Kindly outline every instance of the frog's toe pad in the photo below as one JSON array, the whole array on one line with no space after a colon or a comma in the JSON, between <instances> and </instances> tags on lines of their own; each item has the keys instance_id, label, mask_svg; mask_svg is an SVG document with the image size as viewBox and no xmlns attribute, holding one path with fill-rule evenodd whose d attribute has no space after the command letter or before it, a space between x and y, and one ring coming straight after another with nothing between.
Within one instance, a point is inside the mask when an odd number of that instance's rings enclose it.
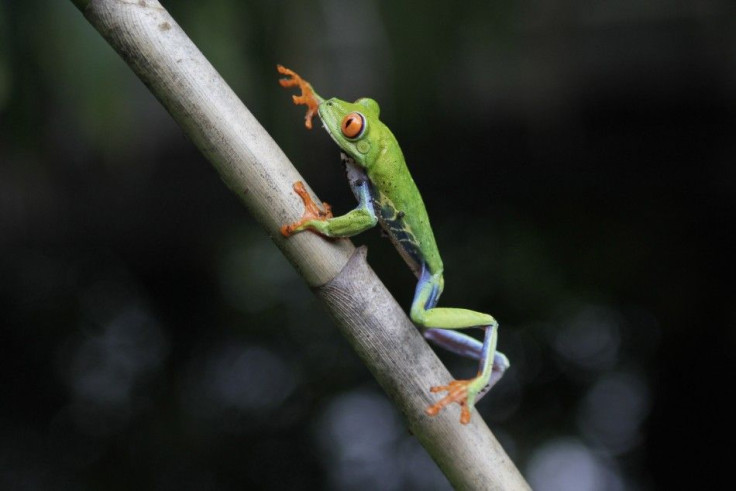
<instances>
[{"instance_id":1,"label":"frog's toe pad","mask_svg":"<svg viewBox=\"0 0 736 491\"><path fill-rule=\"evenodd\" d=\"M442 399L426 409L426 413L430 416L435 416L446 406L453 403L458 403L461 407L461 416L460 420L461 424L468 424L471 418L471 413L472 403L468 404L469 394L468 388L473 380L455 380L444 386L437 386L430 388L430 392L434 393L439 392L447 392L448 394Z\"/></svg>"}]
</instances>

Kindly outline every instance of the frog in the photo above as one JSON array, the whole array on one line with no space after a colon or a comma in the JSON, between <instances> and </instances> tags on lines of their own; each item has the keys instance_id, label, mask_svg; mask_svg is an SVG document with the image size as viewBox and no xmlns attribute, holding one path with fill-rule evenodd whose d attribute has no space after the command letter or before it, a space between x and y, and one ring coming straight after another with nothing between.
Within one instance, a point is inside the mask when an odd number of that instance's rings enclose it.
<instances>
[{"instance_id":1,"label":"frog","mask_svg":"<svg viewBox=\"0 0 736 491\"><path fill-rule=\"evenodd\" d=\"M300 220L283 225L280 231L285 238L308 230L331 239L353 237L379 224L418 280L409 313L411 320L422 330L424 337L433 343L456 354L478 361L478 370L475 377L430 387L430 393L447 393L424 410L428 416L435 416L454 402L460 405L460 424L467 425L470 421L473 407L501 378L510 365L508 358L497 350L499 324L492 315L462 308L436 307L444 288L444 268L424 201L414 181L397 140L389 128L380 119L380 106L374 99L365 97L350 102L336 98L325 99L318 94L309 83L291 69L277 64L277 71L286 77L278 79L283 88L297 87L302 93L292 96L294 104L307 106L304 126L311 130L313 117L318 116L324 128L340 149L349 185L358 203L356 208L340 216L334 216L328 203L317 204L311 197L302 181L293 183L293 189L303 202L304 212ZM483 330L483 341L457 330L477 327Z\"/></svg>"}]
</instances>

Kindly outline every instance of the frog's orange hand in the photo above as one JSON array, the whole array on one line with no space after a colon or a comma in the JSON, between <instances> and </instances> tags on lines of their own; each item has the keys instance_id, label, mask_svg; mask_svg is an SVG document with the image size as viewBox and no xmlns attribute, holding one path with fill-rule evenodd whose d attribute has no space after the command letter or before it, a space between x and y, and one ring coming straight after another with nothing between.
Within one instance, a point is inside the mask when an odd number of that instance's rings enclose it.
<instances>
[{"instance_id":1,"label":"frog's orange hand","mask_svg":"<svg viewBox=\"0 0 736 491\"><path fill-rule=\"evenodd\" d=\"M461 407L461 414L460 423L464 425L468 424L471 418L472 403L469 404L468 391L468 387L474 380L453 380L449 385L443 386L436 386L429 389L433 393L445 391L449 393L441 400L426 409L426 414L430 416L435 416L446 406L453 403L458 403Z\"/></svg>"},{"instance_id":2,"label":"frog's orange hand","mask_svg":"<svg viewBox=\"0 0 736 491\"><path fill-rule=\"evenodd\" d=\"M330 205L324 202L322 204L324 211L321 210L308 193L302 181L296 181L293 186L294 191L301 197L305 207L304 213L301 219L294 223L282 226L280 230L283 236L288 237L304 228L303 225L312 220L324 221L333 217Z\"/></svg>"},{"instance_id":3,"label":"frog's orange hand","mask_svg":"<svg viewBox=\"0 0 736 491\"><path fill-rule=\"evenodd\" d=\"M282 78L278 80L282 87L289 87L298 86L301 90L301 96L293 95L293 102L298 105L306 105L308 109L305 118L305 125L308 129L312 129L312 119L316 114L319 105L323 100L313 89L310 84L293 71L281 65L277 65L278 72L288 77Z\"/></svg>"}]
</instances>

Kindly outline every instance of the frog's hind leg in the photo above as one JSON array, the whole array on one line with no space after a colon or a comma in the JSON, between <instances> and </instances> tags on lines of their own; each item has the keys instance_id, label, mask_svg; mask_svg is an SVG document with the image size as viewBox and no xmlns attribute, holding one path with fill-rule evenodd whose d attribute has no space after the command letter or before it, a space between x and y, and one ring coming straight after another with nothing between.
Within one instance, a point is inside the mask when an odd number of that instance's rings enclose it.
<instances>
[{"instance_id":1,"label":"frog's hind leg","mask_svg":"<svg viewBox=\"0 0 736 491\"><path fill-rule=\"evenodd\" d=\"M461 423L465 424L469 423L472 406L483 395L500 379L509 364L506 356L496 352L498 324L491 315L464 309L435 307L443 288L443 278L441 273L430 274L425 265L419 280L411 310L411 318L417 324L428 329L428 338L457 353L479 360L479 369L476 377L469 380L454 380L449 385L430 388L432 392L445 391L449 394L426 410L429 415L436 415L444 407L454 402L461 404ZM482 327L485 331L485 337L482 344L465 335L443 330L469 328Z\"/></svg>"}]
</instances>

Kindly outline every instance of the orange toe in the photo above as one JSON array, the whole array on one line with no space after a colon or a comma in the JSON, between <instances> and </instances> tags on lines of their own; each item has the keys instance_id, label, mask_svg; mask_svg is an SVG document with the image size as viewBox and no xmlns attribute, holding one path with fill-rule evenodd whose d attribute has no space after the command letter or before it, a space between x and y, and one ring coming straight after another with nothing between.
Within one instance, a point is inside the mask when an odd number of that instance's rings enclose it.
<instances>
[{"instance_id":1,"label":"orange toe","mask_svg":"<svg viewBox=\"0 0 736 491\"><path fill-rule=\"evenodd\" d=\"M461 407L461 416L460 420L461 424L468 424L471 418L471 413L467 403L468 393L468 386L472 380L455 380L444 386L437 386L430 388L430 392L434 393L439 392L448 392L446 396L431 406L427 408L425 412L430 416L435 416L445 407L453 403L458 403Z\"/></svg>"},{"instance_id":2,"label":"orange toe","mask_svg":"<svg viewBox=\"0 0 736 491\"><path fill-rule=\"evenodd\" d=\"M282 226L280 230L283 236L288 237L293 234L296 229L305 223L311 220L326 220L333 217L330 205L326 203L322 203L324 211L314 202L305 187L303 181L296 181L293 186L294 191L301 197L305 208L304 213L300 220L293 223Z\"/></svg>"},{"instance_id":3,"label":"orange toe","mask_svg":"<svg viewBox=\"0 0 736 491\"><path fill-rule=\"evenodd\" d=\"M294 104L301 105L306 105L308 109L305 118L305 125L308 129L312 129L312 118L317 115L318 109L321 99L314 91L311 85L307 81L303 79L295 72L281 65L277 65L277 71L287 77L279 80L280 85L285 88L297 86L301 91L301 95L292 95Z\"/></svg>"}]
</instances>

